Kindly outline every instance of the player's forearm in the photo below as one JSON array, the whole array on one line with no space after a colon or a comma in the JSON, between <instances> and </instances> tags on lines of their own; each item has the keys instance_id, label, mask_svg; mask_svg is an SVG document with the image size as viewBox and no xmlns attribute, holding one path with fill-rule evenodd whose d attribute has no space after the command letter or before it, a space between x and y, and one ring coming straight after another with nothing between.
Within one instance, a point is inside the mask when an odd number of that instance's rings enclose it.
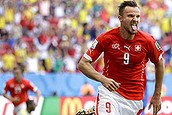
<instances>
[{"instance_id":1,"label":"player's forearm","mask_svg":"<svg viewBox=\"0 0 172 115\"><path fill-rule=\"evenodd\" d=\"M165 70L164 63L164 59L161 59L155 66L155 78L156 76L155 81L155 89L154 94L159 95L161 95L162 83L163 83L164 73L164 68Z\"/></svg>"},{"instance_id":2,"label":"player's forearm","mask_svg":"<svg viewBox=\"0 0 172 115\"><path fill-rule=\"evenodd\" d=\"M82 58L79 63L78 65L78 69L85 75L91 79L101 82L101 79L102 75L95 70L89 62L89 61L84 58Z\"/></svg>"},{"instance_id":3,"label":"player's forearm","mask_svg":"<svg viewBox=\"0 0 172 115\"><path fill-rule=\"evenodd\" d=\"M11 96L8 96L8 95L4 93L3 96L8 99L8 100L13 101Z\"/></svg>"},{"instance_id":4,"label":"player's forearm","mask_svg":"<svg viewBox=\"0 0 172 115\"><path fill-rule=\"evenodd\" d=\"M39 101L39 99L41 95L38 89L36 92L37 101L37 105Z\"/></svg>"}]
</instances>

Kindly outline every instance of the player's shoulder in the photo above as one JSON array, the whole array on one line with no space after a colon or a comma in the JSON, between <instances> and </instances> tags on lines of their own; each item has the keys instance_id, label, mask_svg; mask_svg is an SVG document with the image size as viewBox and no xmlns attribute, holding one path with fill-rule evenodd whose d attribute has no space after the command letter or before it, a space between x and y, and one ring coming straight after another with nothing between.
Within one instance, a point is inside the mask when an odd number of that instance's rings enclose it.
<instances>
[{"instance_id":1,"label":"player's shoulder","mask_svg":"<svg viewBox=\"0 0 172 115\"><path fill-rule=\"evenodd\" d=\"M22 78L22 82L25 83L30 83L29 80Z\"/></svg>"},{"instance_id":2,"label":"player's shoulder","mask_svg":"<svg viewBox=\"0 0 172 115\"><path fill-rule=\"evenodd\" d=\"M99 41L103 41L108 39L109 38L113 37L115 34L116 33L117 33L119 28L117 27L118 28L114 28L107 31L99 35L97 38Z\"/></svg>"},{"instance_id":3,"label":"player's shoulder","mask_svg":"<svg viewBox=\"0 0 172 115\"><path fill-rule=\"evenodd\" d=\"M103 33L102 35L105 36L113 35L118 32L119 28L120 27L115 27L117 28L113 28Z\"/></svg>"},{"instance_id":4,"label":"player's shoulder","mask_svg":"<svg viewBox=\"0 0 172 115\"><path fill-rule=\"evenodd\" d=\"M10 78L10 79L5 82L8 83L10 84L14 82L14 78Z\"/></svg>"},{"instance_id":5,"label":"player's shoulder","mask_svg":"<svg viewBox=\"0 0 172 115\"><path fill-rule=\"evenodd\" d=\"M147 41L150 41L155 40L153 36L150 34L146 32L139 30L137 35L139 36L137 37L140 37Z\"/></svg>"}]
</instances>

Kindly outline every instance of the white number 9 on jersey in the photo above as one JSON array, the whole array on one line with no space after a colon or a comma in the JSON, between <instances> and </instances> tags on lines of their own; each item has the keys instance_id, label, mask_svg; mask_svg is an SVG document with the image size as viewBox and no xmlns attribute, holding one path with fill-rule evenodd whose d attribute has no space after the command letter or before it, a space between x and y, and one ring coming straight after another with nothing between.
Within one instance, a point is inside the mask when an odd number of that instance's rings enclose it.
<instances>
[{"instance_id":1,"label":"white number 9 on jersey","mask_svg":"<svg viewBox=\"0 0 172 115\"><path fill-rule=\"evenodd\" d=\"M124 54L124 63L125 65L129 64L129 54L130 53L126 52Z\"/></svg>"}]
</instances>

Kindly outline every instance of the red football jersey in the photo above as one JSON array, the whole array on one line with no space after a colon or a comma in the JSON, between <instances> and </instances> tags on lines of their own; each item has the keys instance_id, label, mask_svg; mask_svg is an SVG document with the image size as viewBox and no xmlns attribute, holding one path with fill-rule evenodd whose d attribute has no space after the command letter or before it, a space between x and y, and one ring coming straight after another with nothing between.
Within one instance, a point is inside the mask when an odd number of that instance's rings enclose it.
<instances>
[{"instance_id":1,"label":"red football jersey","mask_svg":"<svg viewBox=\"0 0 172 115\"><path fill-rule=\"evenodd\" d=\"M14 106L16 106L22 103L27 101L28 99L28 91L30 90L35 92L37 89L37 87L36 87L30 82L24 79L22 79L20 83L15 82L14 78L13 78L9 80L8 80L5 85L4 90L5 94L6 93L9 91L12 97L18 97L20 101L18 103L14 103Z\"/></svg>"},{"instance_id":2,"label":"red football jersey","mask_svg":"<svg viewBox=\"0 0 172 115\"><path fill-rule=\"evenodd\" d=\"M135 36L132 40L126 40L121 37L119 33L119 27L111 30L102 34L96 38L92 45L84 55L84 57L92 62L93 62L99 57L102 52L104 53L104 63L105 65L103 71L103 75L109 78L113 78L116 82L121 83L120 88L116 91L124 97L131 100L141 100L143 97L145 85L145 70L147 61L149 60L154 63L158 62L161 57L163 53L163 50L152 36L139 30Z\"/></svg>"}]
</instances>

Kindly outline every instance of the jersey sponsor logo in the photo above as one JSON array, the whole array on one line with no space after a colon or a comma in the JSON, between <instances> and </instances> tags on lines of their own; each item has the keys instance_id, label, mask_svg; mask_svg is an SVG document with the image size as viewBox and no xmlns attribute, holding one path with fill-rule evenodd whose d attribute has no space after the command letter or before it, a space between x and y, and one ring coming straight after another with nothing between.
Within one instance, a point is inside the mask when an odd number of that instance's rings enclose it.
<instances>
[{"instance_id":1,"label":"jersey sponsor logo","mask_svg":"<svg viewBox=\"0 0 172 115\"><path fill-rule=\"evenodd\" d=\"M97 44L98 44L98 41L96 40L95 39L91 47L93 49L95 49Z\"/></svg>"},{"instance_id":2,"label":"jersey sponsor logo","mask_svg":"<svg viewBox=\"0 0 172 115\"><path fill-rule=\"evenodd\" d=\"M135 51L141 51L141 45L135 45Z\"/></svg>"},{"instance_id":3,"label":"jersey sponsor logo","mask_svg":"<svg viewBox=\"0 0 172 115\"><path fill-rule=\"evenodd\" d=\"M125 46L124 44L124 48L128 49L130 52L130 47L132 46Z\"/></svg>"},{"instance_id":4,"label":"jersey sponsor logo","mask_svg":"<svg viewBox=\"0 0 172 115\"><path fill-rule=\"evenodd\" d=\"M161 50L161 48L158 42L156 40L155 45L158 50Z\"/></svg>"},{"instance_id":5,"label":"jersey sponsor logo","mask_svg":"<svg viewBox=\"0 0 172 115\"><path fill-rule=\"evenodd\" d=\"M112 45L113 50L114 49L118 49L119 51L120 47L118 46L121 46L117 43L113 44Z\"/></svg>"}]
</instances>

